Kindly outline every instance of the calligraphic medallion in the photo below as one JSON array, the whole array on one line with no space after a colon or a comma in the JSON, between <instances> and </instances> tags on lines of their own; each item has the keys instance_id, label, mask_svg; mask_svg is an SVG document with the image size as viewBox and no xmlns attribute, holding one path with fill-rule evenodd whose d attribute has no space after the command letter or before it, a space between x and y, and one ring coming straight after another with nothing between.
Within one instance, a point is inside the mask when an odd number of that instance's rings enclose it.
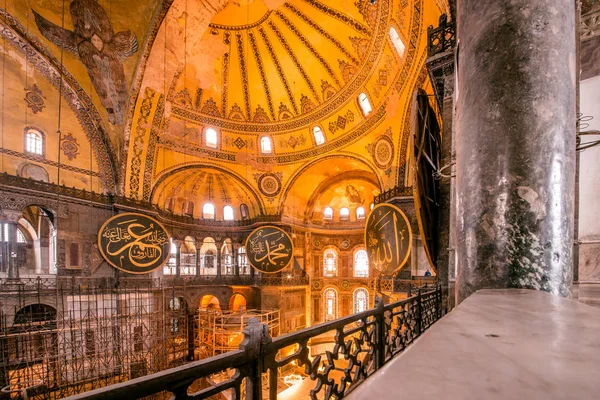
<instances>
[{"instance_id":1,"label":"calligraphic medallion","mask_svg":"<svg viewBox=\"0 0 600 400\"><path fill-rule=\"evenodd\" d=\"M162 224L156 220L146 215L135 213L123 213L115 216L106 221L100 229L98 235L98 249L105 260L114 267L122 271L132 274L141 274L148 273L163 266L169 258L170 244L168 233Z\"/></svg>"},{"instance_id":2,"label":"calligraphic medallion","mask_svg":"<svg viewBox=\"0 0 600 400\"><path fill-rule=\"evenodd\" d=\"M293 245L292 240L288 234L280 228L273 226L264 226L253 230L246 240L246 252L249 263L257 270L263 273L271 274L279 272L285 268L291 263L293 256Z\"/></svg>"},{"instance_id":3,"label":"calligraphic medallion","mask_svg":"<svg viewBox=\"0 0 600 400\"><path fill-rule=\"evenodd\" d=\"M410 254L412 239L412 234L409 221L404 213L398 208L391 204L384 203L375 206L370 213L366 222L365 231L365 241L370 265L372 266L383 275L391 275L403 267L407 261Z\"/></svg>"}]
</instances>

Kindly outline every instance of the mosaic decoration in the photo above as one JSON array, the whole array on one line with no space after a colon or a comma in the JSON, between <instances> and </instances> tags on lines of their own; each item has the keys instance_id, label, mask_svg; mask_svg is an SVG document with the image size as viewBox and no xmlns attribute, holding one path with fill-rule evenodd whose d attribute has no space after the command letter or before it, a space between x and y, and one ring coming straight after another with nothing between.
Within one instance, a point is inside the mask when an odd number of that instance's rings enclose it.
<instances>
[{"instance_id":1,"label":"mosaic decoration","mask_svg":"<svg viewBox=\"0 0 600 400\"><path fill-rule=\"evenodd\" d=\"M116 153L116 149L106 137L104 125L101 117L91 99L73 76L67 71L62 72L64 96L77 118L92 145L93 154L98 162L98 166L101 172L98 176L106 190L113 191L115 187L115 161L112 155ZM55 67L59 62L45 46L36 38L28 34L25 28L11 15L4 10L0 8L0 14L4 19L5 25L0 25L0 36L4 37L10 44L22 54L27 56L30 63L54 86L58 88L61 75Z\"/></svg>"},{"instance_id":2,"label":"mosaic decoration","mask_svg":"<svg viewBox=\"0 0 600 400\"><path fill-rule=\"evenodd\" d=\"M143 274L151 272L163 266L169 258L170 245L169 236L163 225L153 218L138 213L124 213L115 216L106 221L100 229L98 235L98 248L103 258L112 266L124 272L131 274Z\"/></svg>"},{"instance_id":3,"label":"mosaic decoration","mask_svg":"<svg viewBox=\"0 0 600 400\"><path fill-rule=\"evenodd\" d=\"M398 208L391 204L383 203L375 206L369 215L366 222L365 229L365 243L369 259L369 264L375 269L383 275L389 276L402 268L407 261L410 254L412 239L412 233L410 228L410 224L405 214Z\"/></svg>"},{"instance_id":4,"label":"mosaic decoration","mask_svg":"<svg viewBox=\"0 0 600 400\"><path fill-rule=\"evenodd\" d=\"M60 147L65 155L70 161L76 158L79 153L79 146L75 137L70 133L68 133L61 138L61 143Z\"/></svg>"},{"instance_id":5,"label":"mosaic decoration","mask_svg":"<svg viewBox=\"0 0 600 400\"><path fill-rule=\"evenodd\" d=\"M34 114L41 112L45 107L44 100L46 99L43 95L37 84L34 83L30 88L25 88L26 95L24 100L27 102L27 106L32 110Z\"/></svg>"},{"instance_id":6,"label":"mosaic decoration","mask_svg":"<svg viewBox=\"0 0 600 400\"><path fill-rule=\"evenodd\" d=\"M342 249L348 249L350 245L350 241L349 243L348 239L344 239L341 243L341 245L340 245Z\"/></svg>"},{"instance_id":7,"label":"mosaic decoration","mask_svg":"<svg viewBox=\"0 0 600 400\"><path fill-rule=\"evenodd\" d=\"M385 170L385 169L389 168L393 161L394 151L394 147L393 142L391 138L391 127L386 132L389 134L385 134L378 137L374 144L368 145L367 149L371 155L376 166L381 169Z\"/></svg>"},{"instance_id":8,"label":"mosaic decoration","mask_svg":"<svg viewBox=\"0 0 600 400\"><path fill-rule=\"evenodd\" d=\"M135 134L133 141L133 145L130 172L130 181L129 188L131 197L137 200L140 182L141 160L144 144L144 139L147 132L146 126L147 126L156 92L152 88L147 87L144 92L144 97L141 104Z\"/></svg>"},{"instance_id":9,"label":"mosaic decoration","mask_svg":"<svg viewBox=\"0 0 600 400\"><path fill-rule=\"evenodd\" d=\"M269 197L273 197L279 194L281 187L281 173L276 174L270 173L264 173L257 178L258 187L262 194Z\"/></svg>"},{"instance_id":10,"label":"mosaic decoration","mask_svg":"<svg viewBox=\"0 0 600 400\"><path fill-rule=\"evenodd\" d=\"M181 107L188 108L192 108L192 100L189 92L187 88L184 88L175 95L173 99L173 103Z\"/></svg>"},{"instance_id":11,"label":"mosaic decoration","mask_svg":"<svg viewBox=\"0 0 600 400\"><path fill-rule=\"evenodd\" d=\"M74 27L73 31L65 29L47 20L35 11L33 11L36 24L42 34L50 41L59 47L74 54L86 66L90 79L100 98L102 104L108 113L109 123L118 125L122 124L127 104L127 89L123 65L124 61L138 51L137 37L129 31L122 31L115 34L111 23L106 12L99 3L93 0L74 0L70 5L71 17ZM98 63L98 59L103 60L102 64ZM88 28L93 25L95 29Z\"/></svg>"},{"instance_id":12,"label":"mosaic decoration","mask_svg":"<svg viewBox=\"0 0 600 400\"><path fill-rule=\"evenodd\" d=\"M266 75L263 64L262 59L259 52L254 34L249 31L248 35L252 49L253 55L254 53L256 63L258 67L261 78L262 85L267 99L269 110L272 118L275 119L275 115L274 110L271 93Z\"/></svg>"},{"instance_id":13,"label":"mosaic decoration","mask_svg":"<svg viewBox=\"0 0 600 400\"><path fill-rule=\"evenodd\" d=\"M246 241L245 246L249 263L254 268L263 273L271 274L279 272L285 268L292 262L293 254L293 245L291 237L284 231L280 228L273 226L266 226L258 228L251 232Z\"/></svg>"},{"instance_id":14,"label":"mosaic decoration","mask_svg":"<svg viewBox=\"0 0 600 400\"><path fill-rule=\"evenodd\" d=\"M290 135L288 139L282 138L278 139L277 143L279 148L283 149L287 149L290 148L295 149L298 145L303 146L306 144L306 137L302 134L300 134L296 136Z\"/></svg>"},{"instance_id":15,"label":"mosaic decoration","mask_svg":"<svg viewBox=\"0 0 600 400\"><path fill-rule=\"evenodd\" d=\"M241 150L245 145L245 144L244 140L240 137L238 136L233 143L238 149L239 150Z\"/></svg>"}]
</instances>

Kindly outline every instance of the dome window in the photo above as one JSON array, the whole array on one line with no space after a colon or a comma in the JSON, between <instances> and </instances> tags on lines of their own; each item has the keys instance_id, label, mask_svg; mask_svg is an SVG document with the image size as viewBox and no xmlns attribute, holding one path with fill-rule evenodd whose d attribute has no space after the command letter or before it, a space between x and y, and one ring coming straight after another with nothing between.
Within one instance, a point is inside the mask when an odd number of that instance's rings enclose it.
<instances>
[{"instance_id":1,"label":"dome window","mask_svg":"<svg viewBox=\"0 0 600 400\"><path fill-rule=\"evenodd\" d=\"M389 35L392 43L399 56L402 57L405 51L405 46L400 37L398 33L394 27L390 27Z\"/></svg>"},{"instance_id":2,"label":"dome window","mask_svg":"<svg viewBox=\"0 0 600 400\"><path fill-rule=\"evenodd\" d=\"M348 208L346 207L344 207L340 209L340 220L349 220L349 217L350 213Z\"/></svg>"},{"instance_id":3,"label":"dome window","mask_svg":"<svg viewBox=\"0 0 600 400\"><path fill-rule=\"evenodd\" d=\"M206 219L215 219L215 208L213 204L211 203L205 203L203 207L203 218Z\"/></svg>"},{"instance_id":4,"label":"dome window","mask_svg":"<svg viewBox=\"0 0 600 400\"><path fill-rule=\"evenodd\" d=\"M260 139L261 152L264 154L271 154L272 152L272 145L271 140L269 137L265 136Z\"/></svg>"},{"instance_id":5,"label":"dome window","mask_svg":"<svg viewBox=\"0 0 600 400\"><path fill-rule=\"evenodd\" d=\"M212 128L208 128L205 132L205 140L206 146L212 148L216 149L218 146L218 135L216 130Z\"/></svg>"},{"instance_id":6,"label":"dome window","mask_svg":"<svg viewBox=\"0 0 600 400\"><path fill-rule=\"evenodd\" d=\"M332 220L333 218L333 209L330 207L326 207L323 213L323 218L326 220Z\"/></svg>"},{"instance_id":7,"label":"dome window","mask_svg":"<svg viewBox=\"0 0 600 400\"><path fill-rule=\"evenodd\" d=\"M226 221L233 221L234 219L234 212L232 207L228 205L224 207L223 212L223 219Z\"/></svg>"},{"instance_id":8,"label":"dome window","mask_svg":"<svg viewBox=\"0 0 600 400\"><path fill-rule=\"evenodd\" d=\"M324 134L322 130L319 126L315 126L313 129L313 135L317 146L321 145L325 143L325 139Z\"/></svg>"},{"instance_id":9,"label":"dome window","mask_svg":"<svg viewBox=\"0 0 600 400\"><path fill-rule=\"evenodd\" d=\"M358 101L359 105L364 115L365 116L366 116L372 112L372 108L369 100L366 94L364 92L359 94Z\"/></svg>"},{"instance_id":10,"label":"dome window","mask_svg":"<svg viewBox=\"0 0 600 400\"><path fill-rule=\"evenodd\" d=\"M365 211L364 207L360 206L356 209L356 215L357 219L364 219L365 217Z\"/></svg>"}]
</instances>

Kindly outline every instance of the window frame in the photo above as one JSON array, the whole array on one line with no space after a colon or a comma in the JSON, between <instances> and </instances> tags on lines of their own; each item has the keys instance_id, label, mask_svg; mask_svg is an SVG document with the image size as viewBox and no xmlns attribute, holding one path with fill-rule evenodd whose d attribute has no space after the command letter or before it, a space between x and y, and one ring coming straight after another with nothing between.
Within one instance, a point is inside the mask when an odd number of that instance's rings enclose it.
<instances>
[{"instance_id":1,"label":"window frame","mask_svg":"<svg viewBox=\"0 0 600 400\"><path fill-rule=\"evenodd\" d=\"M223 208L223 220L226 221L234 221L235 219L235 215L233 207L229 205L225 205ZM228 210L229 210L231 217L232 218L227 218L228 216Z\"/></svg>"},{"instance_id":2,"label":"window frame","mask_svg":"<svg viewBox=\"0 0 600 400\"><path fill-rule=\"evenodd\" d=\"M358 97L357 100L358 100L358 104L362 112L364 117L366 117L370 114L371 114L373 110L372 105L366 92L361 92ZM368 108L368 110L364 107L365 101ZM364 96L364 99L361 98Z\"/></svg>"},{"instance_id":3,"label":"window frame","mask_svg":"<svg viewBox=\"0 0 600 400\"><path fill-rule=\"evenodd\" d=\"M271 137L269 136L261 136L260 139L260 150L261 154L263 154L270 155L274 153L273 146L273 142ZM268 142L269 147L269 151L265 151L263 143L267 143Z\"/></svg>"},{"instance_id":4,"label":"window frame","mask_svg":"<svg viewBox=\"0 0 600 400\"><path fill-rule=\"evenodd\" d=\"M363 287L359 287L354 290L353 295L353 310L354 314L366 311L369 309L369 293L367 289ZM365 298L364 299L364 308L363 310L359 310L358 303L358 295L359 293L364 294Z\"/></svg>"},{"instance_id":5,"label":"window frame","mask_svg":"<svg viewBox=\"0 0 600 400\"><path fill-rule=\"evenodd\" d=\"M359 248L354 251L352 259L353 264L353 277L358 278L368 278L370 274L370 268L367 250L363 248ZM364 254L366 258L366 274L360 273L362 274L357 274L357 256L360 254Z\"/></svg>"},{"instance_id":6,"label":"window frame","mask_svg":"<svg viewBox=\"0 0 600 400\"><path fill-rule=\"evenodd\" d=\"M338 293L336 289L332 287L328 287L323 292L324 318L325 322L337 319L339 314L338 305ZM332 313L329 313L329 302L328 300L332 300L331 309ZM328 295L330 293L334 294L330 299Z\"/></svg>"},{"instance_id":7,"label":"window frame","mask_svg":"<svg viewBox=\"0 0 600 400\"><path fill-rule=\"evenodd\" d=\"M401 59L404 55L406 51L406 46L403 41L398 31L394 26L390 26L388 33L388 37L394 49ZM402 48L399 48L398 43L397 44L398 40ZM395 37L393 37L392 32L396 33L395 34Z\"/></svg>"},{"instance_id":8,"label":"window frame","mask_svg":"<svg viewBox=\"0 0 600 400\"><path fill-rule=\"evenodd\" d=\"M330 221L333 220L333 216L334 212L333 213L333 208L329 206L326 206L323 212L323 219L326 220ZM329 216L327 212L327 211L330 210L331 212Z\"/></svg>"},{"instance_id":9,"label":"window frame","mask_svg":"<svg viewBox=\"0 0 600 400\"><path fill-rule=\"evenodd\" d=\"M364 207L362 206L360 206L356 208L355 212L357 220L362 220L366 218L366 211ZM362 210L362 215L359 215L359 210Z\"/></svg>"},{"instance_id":10,"label":"window frame","mask_svg":"<svg viewBox=\"0 0 600 400\"><path fill-rule=\"evenodd\" d=\"M219 133L216 129L212 127L209 127L204 130L204 143L206 147L214 149L218 149L219 145ZM215 139L214 143L209 141L208 139L209 131L210 131L214 132L215 138Z\"/></svg>"},{"instance_id":11,"label":"window frame","mask_svg":"<svg viewBox=\"0 0 600 400\"><path fill-rule=\"evenodd\" d=\"M28 154L41 157L45 157L45 148L46 140L45 133L41 130L35 127L26 127L24 130L24 153ZM28 142L29 142L28 138L30 134L38 136L40 141L41 153L34 151L30 151L28 147Z\"/></svg>"},{"instance_id":12,"label":"window frame","mask_svg":"<svg viewBox=\"0 0 600 400\"><path fill-rule=\"evenodd\" d=\"M320 146L326 143L326 140L324 131L319 125L315 125L311 130L313 139L315 144L315 146ZM319 139L317 137L317 132L320 134Z\"/></svg>"},{"instance_id":13,"label":"window frame","mask_svg":"<svg viewBox=\"0 0 600 400\"><path fill-rule=\"evenodd\" d=\"M350 219L350 209L347 207L342 207L339 212L340 217L340 221L349 221ZM347 215L346 213L344 210L348 211L347 212Z\"/></svg>"},{"instance_id":14,"label":"window frame","mask_svg":"<svg viewBox=\"0 0 600 400\"><path fill-rule=\"evenodd\" d=\"M334 248L330 247L323 250L323 262L322 266L323 270L323 277L338 277L338 270L339 252ZM331 266L327 262L328 259L327 254L334 254L332 268L327 268Z\"/></svg>"},{"instance_id":15,"label":"window frame","mask_svg":"<svg viewBox=\"0 0 600 400\"><path fill-rule=\"evenodd\" d=\"M214 204L210 202L207 202L203 204L202 209L202 218L208 220L215 220L216 218L216 208ZM206 207L208 206L212 207L212 218L211 216L207 216L208 212L206 211Z\"/></svg>"}]
</instances>

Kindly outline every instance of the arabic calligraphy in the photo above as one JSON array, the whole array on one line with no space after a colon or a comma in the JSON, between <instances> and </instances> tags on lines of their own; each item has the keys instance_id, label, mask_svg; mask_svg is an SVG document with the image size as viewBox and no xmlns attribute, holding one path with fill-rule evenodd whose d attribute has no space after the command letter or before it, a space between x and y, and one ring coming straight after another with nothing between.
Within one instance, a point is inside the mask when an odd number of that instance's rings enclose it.
<instances>
[{"instance_id":1,"label":"arabic calligraphy","mask_svg":"<svg viewBox=\"0 0 600 400\"><path fill-rule=\"evenodd\" d=\"M378 204L370 213L366 223L365 232L365 242L370 264L383 275L390 275L402 268L408 259L410 252L412 240L412 235L409 222L405 214L398 208L390 204Z\"/></svg>"},{"instance_id":2,"label":"arabic calligraphy","mask_svg":"<svg viewBox=\"0 0 600 400\"><path fill-rule=\"evenodd\" d=\"M279 228L274 226L267 226L255 229L248 237L246 241L246 249L249 263L256 269L264 273L275 273L280 271L288 266L292 259L293 251L293 246L291 238L286 232Z\"/></svg>"},{"instance_id":3,"label":"arabic calligraphy","mask_svg":"<svg viewBox=\"0 0 600 400\"><path fill-rule=\"evenodd\" d=\"M98 247L102 255L109 264L122 271L134 274L141 274L150 272L162 266L168 259L170 246L168 234L163 226L157 221L145 215L133 213L124 213L113 217L106 221L98 233Z\"/></svg>"}]
</instances>

